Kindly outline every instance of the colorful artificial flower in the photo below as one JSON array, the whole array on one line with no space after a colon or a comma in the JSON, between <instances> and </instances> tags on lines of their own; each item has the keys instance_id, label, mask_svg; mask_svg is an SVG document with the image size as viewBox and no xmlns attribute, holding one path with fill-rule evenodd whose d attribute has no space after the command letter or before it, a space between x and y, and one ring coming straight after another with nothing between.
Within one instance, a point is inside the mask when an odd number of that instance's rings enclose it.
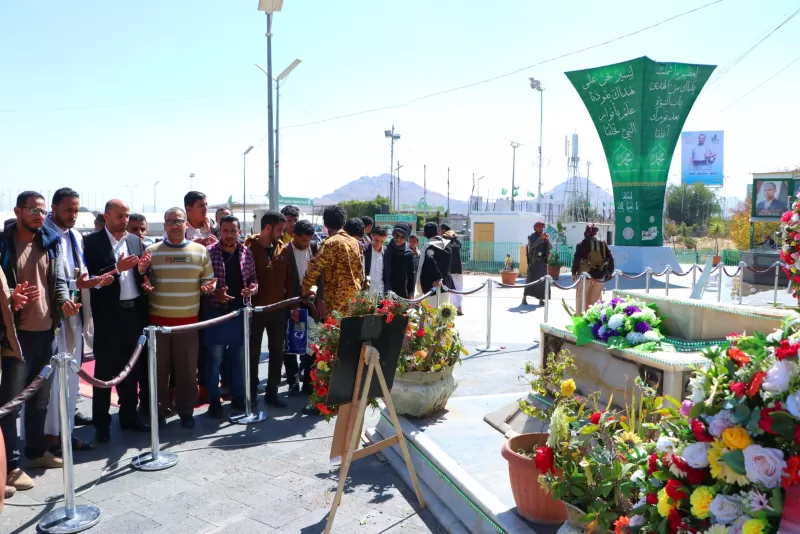
<instances>
[{"instance_id":1,"label":"colorful artificial flower","mask_svg":"<svg viewBox=\"0 0 800 534\"><path fill-rule=\"evenodd\" d=\"M711 476L718 480L721 480L729 484L737 484L744 487L749 484L748 477L737 473L729 466L720 459L725 455L730 452L725 446L723 442L718 440L714 440L710 448L708 457L709 461Z\"/></svg>"},{"instance_id":2,"label":"colorful artificial flower","mask_svg":"<svg viewBox=\"0 0 800 534\"><path fill-rule=\"evenodd\" d=\"M541 473L554 472L554 451L552 447L546 446L541 447L537 447L535 453L535 466Z\"/></svg>"},{"instance_id":3,"label":"colorful artificial flower","mask_svg":"<svg viewBox=\"0 0 800 534\"><path fill-rule=\"evenodd\" d=\"M746 392L747 397L750 398L754 397L758 392L763 382L766 377L767 373L763 371L760 371L755 373L749 386Z\"/></svg>"},{"instance_id":4,"label":"colorful artificial flower","mask_svg":"<svg viewBox=\"0 0 800 534\"><path fill-rule=\"evenodd\" d=\"M781 484L785 490L791 486L800 483L800 456L794 455L787 459L785 468L782 475Z\"/></svg>"},{"instance_id":5,"label":"colorful artificial flower","mask_svg":"<svg viewBox=\"0 0 800 534\"><path fill-rule=\"evenodd\" d=\"M708 434L706 427L704 423L698 419L693 419L690 426L695 438L699 442L710 442L714 441L714 438Z\"/></svg>"},{"instance_id":6,"label":"colorful artificial flower","mask_svg":"<svg viewBox=\"0 0 800 534\"><path fill-rule=\"evenodd\" d=\"M661 517L667 518L670 514L671 511L675 508L675 504L673 504L666 492L666 488L661 488L658 493L657 511Z\"/></svg>"},{"instance_id":7,"label":"colorful artificial flower","mask_svg":"<svg viewBox=\"0 0 800 534\"><path fill-rule=\"evenodd\" d=\"M761 519L750 519L744 523L741 530L742 534L762 534L765 530L767 528L767 524Z\"/></svg>"},{"instance_id":8,"label":"colorful artificial flower","mask_svg":"<svg viewBox=\"0 0 800 534\"><path fill-rule=\"evenodd\" d=\"M689 494L685 490L680 482L676 479L671 479L667 481L664 489L669 497L674 501L679 501L688 498Z\"/></svg>"},{"instance_id":9,"label":"colorful artificial flower","mask_svg":"<svg viewBox=\"0 0 800 534\"><path fill-rule=\"evenodd\" d=\"M731 392L733 392L736 397L741 398L745 395L746 385L744 382L730 382L730 388Z\"/></svg>"},{"instance_id":10,"label":"colorful artificial flower","mask_svg":"<svg viewBox=\"0 0 800 534\"><path fill-rule=\"evenodd\" d=\"M779 360L783 360L787 358L798 357L798 349L800 349L800 343L792 344L788 339L784 339L780 341L779 346L775 348L775 357Z\"/></svg>"},{"instance_id":11,"label":"colorful artificial flower","mask_svg":"<svg viewBox=\"0 0 800 534\"><path fill-rule=\"evenodd\" d=\"M600 412L594 412L590 417L590 423L594 425L600 424L599 423L602 416L605 412L605 410L604 410Z\"/></svg>"},{"instance_id":12,"label":"colorful artificial flower","mask_svg":"<svg viewBox=\"0 0 800 534\"><path fill-rule=\"evenodd\" d=\"M570 378L571 379L563 380L560 384L560 390L562 395L566 397L572 396L577 388L574 380Z\"/></svg>"},{"instance_id":13,"label":"colorful artificial flower","mask_svg":"<svg viewBox=\"0 0 800 534\"><path fill-rule=\"evenodd\" d=\"M725 430L722 435L723 442L730 450L742 450L751 445L753 441L748 432L744 429L738 426L734 426Z\"/></svg>"},{"instance_id":14,"label":"colorful artificial flower","mask_svg":"<svg viewBox=\"0 0 800 534\"><path fill-rule=\"evenodd\" d=\"M749 356L742 350L735 346L730 346L727 351L727 354L730 359L735 362L738 367L748 364L751 360Z\"/></svg>"},{"instance_id":15,"label":"colorful artificial flower","mask_svg":"<svg viewBox=\"0 0 800 534\"><path fill-rule=\"evenodd\" d=\"M709 510L715 495L715 493L712 487L704 486L700 486L695 488L690 497L691 512L693 516L699 519L705 519L709 517Z\"/></svg>"},{"instance_id":16,"label":"colorful artificial flower","mask_svg":"<svg viewBox=\"0 0 800 534\"><path fill-rule=\"evenodd\" d=\"M761 484L768 488L775 488L779 486L783 471L787 464L784 459L784 453L781 449L767 448L756 444L752 444L743 450L744 458L744 462L747 478L752 482Z\"/></svg>"},{"instance_id":17,"label":"colorful artificial flower","mask_svg":"<svg viewBox=\"0 0 800 534\"><path fill-rule=\"evenodd\" d=\"M721 494L717 494L713 499L709 507L710 512L719 523L732 523L742 515L741 501L739 499Z\"/></svg>"},{"instance_id":18,"label":"colorful artificial flower","mask_svg":"<svg viewBox=\"0 0 800 534\"><path fill-rule=\"evenodd\" d=\"M765 407L760 410L760 418L758 422L759 427L767 433L774 435L779 435L779 432L774 431L772 428L773 421L771 415L774 412L784 411L780 402L781 401L776 401L773 407Z\"/></svg>"},{"instance_id":19,"label":"colorful artificial flower","mask_svg":"<svg viewBox=\"0 0 800 534\"><path fill-rule=\"evenodd\" d=\"M614 529L615 534L628 534L630 531L629 525L631 520L626 516L620 516L614 523L615 531Z\"/></svg>"}]
</instances>

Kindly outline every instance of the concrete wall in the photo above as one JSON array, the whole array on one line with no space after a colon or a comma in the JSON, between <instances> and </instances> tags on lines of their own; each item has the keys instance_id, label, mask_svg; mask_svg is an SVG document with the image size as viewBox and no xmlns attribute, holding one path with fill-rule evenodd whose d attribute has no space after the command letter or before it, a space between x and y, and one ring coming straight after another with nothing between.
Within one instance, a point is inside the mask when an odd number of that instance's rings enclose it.
<instances>
[{"instance_id":1,"label":"concrete wall","mask_svg":"<svg viewBox=\"0 0 800 534\"><path fill-rule=\"evenodd\" d=\"M494 223L494 242L513 243L523 244L527 242L527 237L533 230L533 223L544 218L540 214L523 212L473 212L470 217L470 234L474 240L476 236L474 226L478 223ZM495 250L493 260L500 262L504 261L506 252L505 248L497 247Z\"/></svg>"}]
</instances>

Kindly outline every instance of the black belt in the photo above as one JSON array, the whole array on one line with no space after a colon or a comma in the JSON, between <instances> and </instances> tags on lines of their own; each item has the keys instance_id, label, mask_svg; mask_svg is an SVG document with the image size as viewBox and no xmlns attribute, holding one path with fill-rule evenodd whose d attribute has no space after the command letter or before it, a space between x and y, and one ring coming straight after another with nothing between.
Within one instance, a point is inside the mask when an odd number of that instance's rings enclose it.
<instances>
[{"instance_id":1,"label":"black belt","mask_svg":"<svg viewBox=\"0 0 800 534\"><path fill-rule=\"evenodd\" d=\"M119 303L120 308L127 309L132 308L136 306L136 301L139 299L130 299L128 300L120 300Z\"/></svg>"}]
</instances>

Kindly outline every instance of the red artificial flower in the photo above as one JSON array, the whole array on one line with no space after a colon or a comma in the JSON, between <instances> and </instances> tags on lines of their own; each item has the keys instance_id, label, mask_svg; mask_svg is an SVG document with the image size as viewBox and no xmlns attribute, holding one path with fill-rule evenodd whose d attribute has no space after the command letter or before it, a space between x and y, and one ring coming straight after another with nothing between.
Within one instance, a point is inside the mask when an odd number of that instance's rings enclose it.
<instances>
[{"instance_id":1,"label":"red artificial flower","mask_svg":"<svg viewBox=\"0 0 800 534\"><path fill-rule=\"evenodd\" d=\"M319 403L314 406L323 414L326 415L333 415L335 412L329 409L327 405L323 403Z\"/></svg>"},{"instance_id":2,"label":"red artificial flower","mask_svg":"<svg viewBox=\"0 0 800 534\"><path fill-rule=\"evenodd\" d=\"M793 215L793 211L787 211L782 214L781 218L781 222L784 223L788 223Z\"/></svg>"},{"instance_id":3,"label":"red artificial flower","mask_svg":"<svg viewBox=\"0 0 800 534\"><path fill-rule=\"evenodd\" d=\"M779 433L774 431L772 427L773 422L771 416L772 413L778 411L783 411L781 404L778 400L772 408L766 407L762 408L760 414L760 418L758 424L760 428L769 434L775 435L779 435Z\"/></svg>"},{"instance_id":4,"label":"red artificial flower","mask_svg":"<svg viewBox=\"0 0 800 534\"><path fill-rule=\"evenodd\" d=\"M684 499L688 499L689 495L678 480L673 478L667 481L666 489L670 499L674 501L681 501Z\"/></svg>"},{"instance_id":5,"label":"red artificial flower","mask_svg":"<svg viewBox=\"0 0 800 534\"><path fill-rule=\"evenodd\" d=\"M535 454L535 466L543 474L549 471L554 472L554 452L552 448L548 446L538 447L537 446Z\"/></svg>"},{"instance_id":6,"label":"red artificial flower","mask_svg":"<svg viewBox=\"0 0 800 534\"><path fill-rule=\"evenodd\" d=\"M685 530L688 527L683 523L683 519L680 514L677 508L673 508L670 512L667 519L669 524L670 532L672 533L676 533L683 529Z\"/></svg>"},{"instance_id":7,"label":"red artificial flower","mask_svg":"<svg viewBox=\"0 0 800 534\"><path fill-rule=\"evenodd\" d=\"M730 385L730 389L738 398L742 398L744 396L746 388L746 384L743 382L732 382Z\"/></svg>"},{"instance_id":8,"label":"red artificial flower","mask_svg":"<svg viewBox=\"0 0 800 534\"><path fill-rule=\"evenodd\" d=\"M795 430L794 437L795 444L796 444L800 443L800 425L798 425Z\"/></svg>"},{"instance_id":9,"label":"red artificial flower","mask_svg":"<svg viewBox=\"0 0 800 534\"><path fill-rule=\"evenodd\" d=\"M658 501L658 499L657 494L653 493L648 493L646 497L646 503L649 505L657 505Z\"/></svg>"},{"instance_id":10,"label":"red artificial flower","mask_svg":"<svg viewBox=\"0 0 800 534\"><path fill-rule=\"evenodd\" d=\"M309 376L312 382L316 382L317 380L317 371L316 369L312 369L309 373Z\"/></svg>"},{"instance_id":11,"label":"red artificial flower","mask_svg":"<svg viewBox=\"0 0 800 534\"><path fill-rule=\"evenodd\" d=\"M763 382L767 375L767 373L763 371L759 371L754 375L752 380L746 392L747 396L751 398L757 394Z\"/></svg>"},{"instance_id":12,"label":"red artificial flower","mask_svg":"<svg viewBox=\"0 0 800 534\"><path fill-rule=\"evenodd\" d=\"M691 423L691 429L695 437L698 442L713 442L714 438L707 433L706 427L704 423L698 419L694 419Z\"/></svg>"},{"instance_id":13,"label":"red artificial flower","mask_svg":"<svg viewBox=\"0 0 800 534\"><path fill-rule=\"evenodd\" d=\"M648 473L651 475L655 473L658 469L658 457L656 453L651 453L651 454L648 461Z\"/></svg>"},{"instance_id":14,"label":"red artificial flower","mask_svg":"<svg viewBox=\"0 0 800 534\"><path fill-rule=\"evenodd\" d=\"M791 344L788 340L784 339L780 341L780 346L775 349L775 355L778 360L782 360L787 358L796 357L798 354L798 344Z\"/></svg>"},{"instance_id":15,"label":"red artificial flower","mask_svg":"<svg viewBox=\"0 0 800 534\"><path fill-rule=\"evenodd\" d=\"M386 316L386 324L391 323L394 318L394 314L392 312L388 312Z\"/></svg>"},{"instance_id":16,"label":"red artificial flower","mask_svg":"<svg viewBox=\"0 0 800 534\"><path fill-rule=\"evenodd\" d=\"M784 468L781 483L784 489L788 489L792 485L800 483L800 456L794 455L788 458L786 467Z\"/></svg>"},{"instance_id":17,"label":"red artificial flower","mask_svg":"<svg viewBox=\"0 0 800 534\"><path fill-rule=\"evenodd\" d=\"M730 346L727 351L728 357L736 363L739 368L746 364L750 363L750 357L740 349L734 346Z\"/></svg>"},{"instance_id":18,"label":"red artificial flower","mask_svg":"<svg viewBox=\"0 0 800 534\"><path fill-rule=\"evenodd\" d=\"M420 337L420 338L425 336L425 332L424 328L419 328L416 333L417 336Z\"/></svg>"},{"instance_id":19,"label":"red artificial flower","mask_svg":"<svg viewBox=\"0 0 800 534\"><path fill-rule=\"evenodd\" d=\"M737 332L731 332L725 337L728 339L732 340L736 340L742 336L743 335Z\"/></svg>"},{"instance_id":20,"label":"red artificial flower","mask_svg":"<svg viewBox=\"0 0 800 534\"><path fill-rule=\"evenodd\" d=\"M594 425L600 424L599 423L602 416L605 412L605 410L604 410L600 412L594 412L590 417L590 423Z\"/></svg>"},{"instance_id":21,"label":"red artificial flower","mask_svg":"<svg viewBox=\"0 0 800 534\"><path fill-rule=\"evenodd\" d=\"M630 519L626 516L621 516L614 522L615 530L614 530L615 534L626 534L630 532L630 526L629 528Z\"/></svg>"},{"instance_id":22,"label":"red artificial flower","mask_svg":"<svg viewBox=\"0 0 800 534\"><path fill-rule=\"evenodd\" d=\"M690 486L695 486L703 484L707 477L707 469L703 469L693 468L687 465L687 481Z\"/></svg>"}]
</instances>

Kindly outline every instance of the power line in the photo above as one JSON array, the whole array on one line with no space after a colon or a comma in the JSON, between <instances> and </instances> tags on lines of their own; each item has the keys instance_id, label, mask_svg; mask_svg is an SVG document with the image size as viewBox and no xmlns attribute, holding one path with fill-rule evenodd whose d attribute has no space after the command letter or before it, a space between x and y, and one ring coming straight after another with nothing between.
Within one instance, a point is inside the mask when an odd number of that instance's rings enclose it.
<instances>
[{"instance_id":1,"label":"power line","mask_svg":"<svg viewBox=\"0 0 800 534\"><path fill-rule=\"evenodd\" d=\"M515 70L510 72L472 83L417 97L405 103L385 106L332 117L314 122L292 125L283 128L286 129L304 127L375 112L406 107L420 101L494 81L511 76L535 67L613 43L641 33L682 17L722 2L726 0L715 0L703 5L670 17L653 24L621 36L541 61Z\"/></svg>"},{"instance_id":2,"label":"power line","mask_svg":"<svg viewBox=\"0 0 800 534\"><path fill-rule=\"evenodd\" d=\"M705 122L707 122L718 116L757 90L765 85L773 79L789 68L794 64L800 61L800 55L792 61L781 69L765 80L757 85L749 91L727 106L719 111L714 115L708 118Z\"/></svg>"},{"instance_id":3,"label":"power line","mask_svg":"<svg viewBox=\"0 0 800 534\"><path fill-rule=\"evenodd\" d=\"M715 83L737 65L757 47L793 18L800 12L800 7L798 9L785 18L779 25L764 35L746 50L722 69L716 73L716 76L706 85L709 87Z\"/></svg>"}]
</instances>

